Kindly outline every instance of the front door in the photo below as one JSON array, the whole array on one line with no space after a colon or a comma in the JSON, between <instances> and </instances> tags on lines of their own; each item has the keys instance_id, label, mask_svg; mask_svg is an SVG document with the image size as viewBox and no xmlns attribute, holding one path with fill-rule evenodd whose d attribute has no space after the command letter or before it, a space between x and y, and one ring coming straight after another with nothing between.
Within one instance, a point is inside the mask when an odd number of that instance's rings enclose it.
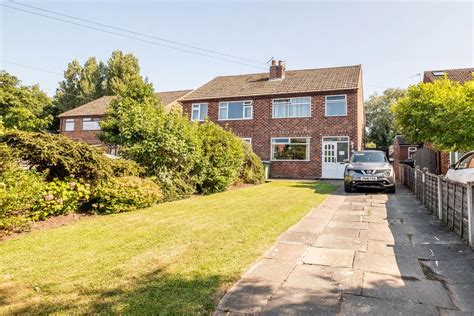
<instances>
[{"instance_id":1,"label":"front door","mask_svg":"<svg viewBox=\"0 0 474 316\"><path fill-rule=\"evenodd\" d=\"M344 160L349 158L349 137L323 137L322 146L322 178L333 179L343 179L345 166Z\"/></svg>"}]
</instances>

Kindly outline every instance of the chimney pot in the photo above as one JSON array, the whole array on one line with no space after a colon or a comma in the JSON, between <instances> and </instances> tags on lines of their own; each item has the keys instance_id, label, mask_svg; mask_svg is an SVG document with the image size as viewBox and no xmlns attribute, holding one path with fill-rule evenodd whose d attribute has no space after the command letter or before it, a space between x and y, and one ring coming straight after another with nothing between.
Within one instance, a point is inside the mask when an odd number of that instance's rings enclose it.
<instances>
[{"instance_id":1,"label":"chimney pot","mask_svg":"<svg viewBox=\"0 0 474 316\"><path fill-rule=\"evenodd\" d=\"M277 62L276 60L272 60L272 63L270 67L269 79L271 80L278 79L283 79L285 76L285 70L286 62L281 60L280 60Z\"/></svg>"}]
</instances>

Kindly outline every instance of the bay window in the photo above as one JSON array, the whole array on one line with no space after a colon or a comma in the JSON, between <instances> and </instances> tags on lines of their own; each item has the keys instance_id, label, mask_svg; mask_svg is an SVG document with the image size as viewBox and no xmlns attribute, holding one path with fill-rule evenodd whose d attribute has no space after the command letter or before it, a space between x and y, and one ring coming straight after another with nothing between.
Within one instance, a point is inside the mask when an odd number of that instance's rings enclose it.
<instances>
[{"instance_id":1,"label":"bay window","mask_svg":"<svg viewBox=\"0 0 474 316\"><path fill-rule=\"evenodd\" d=\"M271 156L272 160L288 160L305 161L309 160L309 138L295 137L297 138L271 138Z\"/></svg>"}]
</instances>

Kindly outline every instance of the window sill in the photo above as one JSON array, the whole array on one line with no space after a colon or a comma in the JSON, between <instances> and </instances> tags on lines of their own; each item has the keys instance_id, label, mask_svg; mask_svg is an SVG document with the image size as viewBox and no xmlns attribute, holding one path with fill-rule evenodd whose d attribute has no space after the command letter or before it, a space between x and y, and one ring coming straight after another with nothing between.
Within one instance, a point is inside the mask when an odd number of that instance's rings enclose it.
<instances>
[{"instance_id":1,"label":"window sill","mask_svg":"<svg viewBox=\"0 0 474 316\"><path fill-rule=\"evenodd\" d=\"M216 121L244 121L253 120L253 116L252 118L245 118L229 119L219 119Z\"/></svg>"},{"instance_id":2,"label":"window sill","mask_svg":"<svg viewBox=\"0 0 474 316\"><path fill-rule=\"evenodd\" d=\"M272 119L295 119L306 118L310 118L313 116L309 115L311 116L301 116L297 117L299 116L289 117L276 117L272 116Z\"/></svg>"}]
</instances>

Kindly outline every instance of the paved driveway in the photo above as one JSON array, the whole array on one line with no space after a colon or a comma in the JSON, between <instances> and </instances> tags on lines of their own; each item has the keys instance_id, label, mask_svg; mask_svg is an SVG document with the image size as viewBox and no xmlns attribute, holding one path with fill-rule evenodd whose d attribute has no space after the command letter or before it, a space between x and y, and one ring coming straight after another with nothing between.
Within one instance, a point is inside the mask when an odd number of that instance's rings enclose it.
<instances>
[{"instance_id":1,"label":"paved driveway","mask_svg":"<svg viewBox=\"0 0 474 316\"><path fill-rule=\"evenodd\" d=\"M302 220L280 236L277 243L227 292L218 305L216 314L323 314L358 315L362 314L383 315L432 315L457 314L460 310L474 314L474 252L432 215L403 187L399 187L395 195L371 193L346 194L340 189L326 199L324 203L310 211Z\"/></svg>"}]
</instances>

